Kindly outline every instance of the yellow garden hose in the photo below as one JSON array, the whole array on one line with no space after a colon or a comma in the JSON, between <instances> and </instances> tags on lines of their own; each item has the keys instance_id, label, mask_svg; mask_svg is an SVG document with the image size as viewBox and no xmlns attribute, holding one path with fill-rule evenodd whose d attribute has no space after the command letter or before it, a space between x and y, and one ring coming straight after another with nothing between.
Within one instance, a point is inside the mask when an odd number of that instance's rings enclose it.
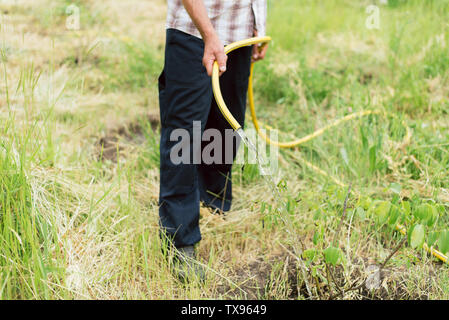
<instances>
[{"instance_id":1,"label":"yellow garden hose","mask_svg":"<svg viewBox=\"0 0 449 320\"><path fill-rule=\"evenodd\" d=\"M212 85L215 99L220 110L223 115L235 131L241 130L241 126L231 113L226 105L221 92L219 78L219 67L216 61L213 66L212 81ZM261 43L266 44L271 41L271 37L256 37L232 43L224 48L226 54L245 46L253 45ZM252 80L252 74L251 77Z\"/></svg>"},{"instance_id":2,"label":"yellow garden hose","mask_svg":"<svg viewBox=\"0 0 449 320\"><path fill-rule=\"evenodd\" d=\"M280 142L271 140L261 129L257 119L255 108L253 89L253 84L254 62L251 65L248 89L248 97L250 110L253 123L257 132L267 143L283 148L294 148L321 135L326 131L344 122L357 118L373 114L378 114L383 113L379 110L369 110L355 113L348 115L317 131L300 139L288 142ZM223 98L220 87L219 78L219 67L217 62L215 62L213 68L212 81L212 85L215 99L220 110L223 115L235 131L241 130L241 126L231 113L228 108ZM271 41L271 37L255 37L233 43L225 47L225 53L227 54L242 47L261 43L265 45Z\"/></svg>"},{"instance_id":3,"label":"yellow garden hose","mask_svg":"<svg viewBox=\"0 0 449 320\"><path fill-rule=\"evenodd\" d=\"M386 115L386 112L379 110L368 110L354 113L341 118L326 126L300 139L287 142L280 142L271 140L261 129L257 119L254 102L253 85L254 62L251 65L248 89L248 98L252 121L256 130L261 137L269 144L275 145L281 148L293 148L305 143L321 135L332 128L350 120L374 114L381 114ZM219 67L216 61L213 66L212 81L212 86L215 99L220 110L223 115L235 131L243 130L241 126L231 113L226 105L221 92L219 78ZM227 54L239 48L252 45L259 44L266 45L271 41L271 37L254 37L227 45L224 49L225 53ZM449 258L442 253L424 243L423 248L432 255L445 263L449 263ZM303 159L300 160L314 171L331 178L336 183L341 186L345 186L345 184L309 162ZM405 227L397 223L396 228L401 234L406 235L407 231ZM407 129L406 139L410 139L411 134L409 126L405 126Z\"/></svg>"},{"instance_id":4,"label":"yellow garden hose","mask_svg":"<svg viewBox=\"0 0 449 320\"><path fill-rule=\"evenodd\" d=\"M382 112L379 110L371 110L363 111L351 114L339 119L332 123L302 138L295 140L287 142L280 142L271 140L261 129L258 122L256 114L254 101L253 90L253 73L254 63L252 63L248 87L248 98L249 104L252 120L256 130L261 137L269 144L275 145L281 148L292 148L296 147L317 137L321 135L326 131L333 127L337 126L342 123L357 118L373 114L379 114Z\"/></svg>"}]
</instances>

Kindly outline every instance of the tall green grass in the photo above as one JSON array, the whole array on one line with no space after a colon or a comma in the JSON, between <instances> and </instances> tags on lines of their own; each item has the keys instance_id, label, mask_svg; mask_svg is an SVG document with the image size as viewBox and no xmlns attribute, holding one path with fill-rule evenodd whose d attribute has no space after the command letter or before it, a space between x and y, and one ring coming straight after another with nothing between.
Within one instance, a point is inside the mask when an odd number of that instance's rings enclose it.
<instances>
[{"instance_id":1,"label":"tall green grass","mask_svg":"<svg viewBox=\"0 0 449 320\"><path fill-rule=\"evenodd\" d=\"M58 296L58 285L62 285L64 280L64 271L61 258L65 255L60 250L55 228L50 217L46 216L39 208L37 194L33 188L30 175L33 159L29 152L33 139L33 134L21 136L14 132L13 118L2 121L5 126L2 132L2 141L0 145L0 264L0 299L40 299Z\"/></svg>"}]
</instances>

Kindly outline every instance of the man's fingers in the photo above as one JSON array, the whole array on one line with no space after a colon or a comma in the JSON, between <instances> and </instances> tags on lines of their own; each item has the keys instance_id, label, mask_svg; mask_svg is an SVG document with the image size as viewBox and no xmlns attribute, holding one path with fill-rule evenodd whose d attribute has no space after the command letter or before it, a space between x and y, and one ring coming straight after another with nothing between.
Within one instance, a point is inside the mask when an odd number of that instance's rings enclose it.
<instances>
[{"instance_id":1,"label":"man's fingers","mask_svg":"<svg viewBox=\"0 0 449 320\"><path fill-rule=\"evenodd\" d=\"M259 60L259 50L257 45L253 45L252 56L252 60L255 61Z\"/></svg>"},{"instance_id":2,"label":"man's fingers","mask_svg":"<svg viewBox=\"0 0 449 320\"><path fill-rule=\"evenodd\" d=\"M211 60L204 61L203 64L206 69L208 76L212 76L213 71L213 67L215 62L216 61L211 59ZM219 66L219 73L220 77L226 70L226 65L227 57L226 55L224 60L225 62L220 65L220 64L217 59L217 62Z\"/></svg>"},{"instance_id":3,"label":"man's fingers","mask_svg":"<svg viewBox=\"0 0 449 320\"><path fill-rule=\"evenodd\" d=\"M218 66L219 64L220 75L226 71L226 65L228 57L227 56L227 55L223 53L225 52L221 52L217 54L217 57L216 55Z\"/></svg>"},{"instance_id":4,"label":"man's fingers","mask_svg":"<svg viewBox=\"0 0 449 320\"><path fill-rule=\"evenodd\" d=\"M262 49L259 53L259 55L260 59L264 59L266 55L268 48L268 44L265 44L262 48Z\"/></svg>"},{"instance_id":5,"label":"man's fingers","mask_svg":"<svg viewBox=\"0 0 449 320\"><path fill-rule=\"evenodd\" d=\"M208 59L203 61L203 64L206 69L208 76L212 76L212 73L214 60Z\"/></svg>"},{"instance_id":6,"label":"man's fingers","mask_svg":"<svg viewBox=\"0 0 449 320\"><path fill-rule=\"evenodd\" d=\"M259 61L264 59L268 49L268 44L266 44L261 47L257 45L253 45L252 61L255 62Z\"/></svg>"}]
</instances>

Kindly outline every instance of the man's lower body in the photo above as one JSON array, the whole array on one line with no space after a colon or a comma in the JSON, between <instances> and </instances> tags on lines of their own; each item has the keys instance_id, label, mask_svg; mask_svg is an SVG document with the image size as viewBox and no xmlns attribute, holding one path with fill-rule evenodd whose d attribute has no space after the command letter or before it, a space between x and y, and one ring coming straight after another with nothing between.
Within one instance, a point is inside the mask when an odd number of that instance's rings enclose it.
<instances>
[{"instance_id":1,"label":"man's lower body","mask_svg":"<svg viewBox=\"0 0 449 320\"><path fill-rule=\"evenodd\" d=\"M159 210L161 230L177 248L192 246L201 240L199 224L200 201L204 202L207 206L225 211L230 210L232 197L231 162L225 152L225 144L226 130L232 129L220 112L213 96L211 80L202 64L204 44L201 39L174 29L168 29L166 36L165 63L163 71L159 79L159 91L161 126L160 157L160 187ZM245 47L228 54L227 71L220 77L220 85L224 99L229 109L239 123L243 126L246 107L246 97L251 60L252 47ZM221 163L206 164L193 161L194 155L199 153L201 158L201 151L207 143L203 142L198 151L194 147L195 132L194 123L200 124L201 137L204 130L215 129L220 132L222 139L222 159ZM173 164L171 157L172 148L180 141L171 141L171 135L175 129L183 129L190 133L189 147L189 163ZM234 158L239 144L235 142L232 150Z\"/></svg>"}]
</instances>

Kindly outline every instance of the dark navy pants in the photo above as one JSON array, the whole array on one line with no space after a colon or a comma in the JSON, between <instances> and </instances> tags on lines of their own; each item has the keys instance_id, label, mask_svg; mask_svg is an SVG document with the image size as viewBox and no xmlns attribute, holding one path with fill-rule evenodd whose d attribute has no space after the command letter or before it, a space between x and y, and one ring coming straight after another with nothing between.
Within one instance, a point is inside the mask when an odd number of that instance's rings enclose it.
<instances>
[{"instance_id":1,"label":"dark navy pants","mask_svg":"<svg viewBox=\"0 0 449 320\"><path fill-rule=\"evenodd\" d=\"M205 129L213 128L220 131L224 142L225 136L225 129L232 129L220 112L213 96L211 80L202 64L204 44L201 39L174 29L167 29L164 70L159 78L159 94L161 125L160 156L160 185L159 212L161 229L173 242L176 247L192 245L200 241L199 218L200 201L211 207L226 211L230 210L232 195L231 170L232 164L225 162L223 149L223 161L207 165L203 163L194 164L192 160L188 163L174 164L170 159L171 148L180 141L170 141L171 132L176 129L186 129L190 134L190 155L197 151L193 150L193 121L200 121L202 134ZM251 59L251 47L245 47L228 54L227 70L220 78L221 89L226 104L239 123L243 126L246 107L246 98ZM235 157L239 142L235 142L232 157ZM210 142L203 142L202 149Z\"/></svg>"}]
</instances>

